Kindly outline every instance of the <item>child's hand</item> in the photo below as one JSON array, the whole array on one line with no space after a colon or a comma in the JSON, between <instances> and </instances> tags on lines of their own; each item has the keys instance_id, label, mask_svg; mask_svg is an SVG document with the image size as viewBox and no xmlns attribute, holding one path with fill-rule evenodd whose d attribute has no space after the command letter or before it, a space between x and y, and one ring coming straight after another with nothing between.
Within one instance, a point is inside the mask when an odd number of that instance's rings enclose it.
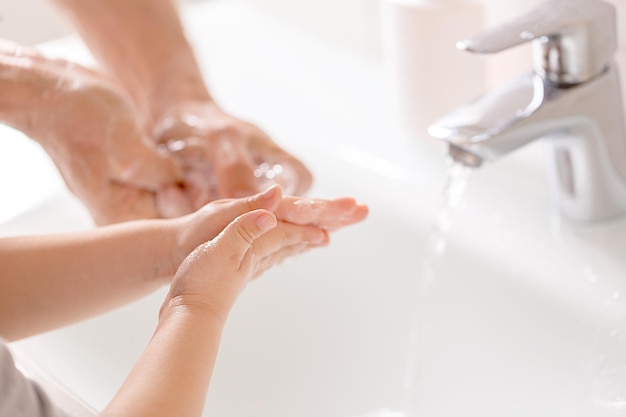
<instances>
[{"instance_id":1,"label":"child's hand","mask_svg":"<svg viewBox=\"0 0 626 417\"><path fill-rule=\"evenodd\" d=\"M167 314L181 306L202 306L216 315L223 324L232 305L248 281L259 274L268 267L295 253L302 251L308 244L319 245L327 241L327 236L322 230L311 226L300 226L280 224L273 213L266 210L256 210L244 214L232 221L216 238L197 247L184 261L174 277L168 294L161 310L161 315Z\"/></svg>"},{"instance_id":2,"label":"child's hand","mask_svg":"<svg viewBox=\"0 0 626 417\"><path fill-rule=\"evenodd\" d=\"M279 230L273 233L286 233L296 236L306 230L309 234L305 241L297 243L304 249L315 246L327 244L327 232L361 221L367 216L368 210L366 206L358 205L352 198L345 198L333 200L327 200L293 197L283 197L279 187L273 187L263 192L247 198L219 200L205 206L195 213L176 219L168 220L175 228L175 236L170 276L174 273L183 260L199 245L214 238L231 222L237 217L250 211L261 209L272 211L279 222ZM319 236L324 235L324 239L313 239L313 235Z\"/></svg>"},{"instance_id":3,"label":"child's hand","mask_svg":"<svg viewBox=\"0 0 626 417\"><path fill-rule=\"evenodd\" d=\"M367 216L367 206L357 205L353 199L324 200L293 197L282 197L278 187L273 187L265 192L245 199L223 200L212 203L195 213L178 220L185 226L180 229L179 238L181 247L195 245L193 251L182 250L186 257L175 274L161 314L181 305L198 304L208 308L222 320L226 319L228 312L247 282L286 258L303 252L311 248L325 245L329 242L328 231L361 221Z\"/></svg>"}]
</instances>

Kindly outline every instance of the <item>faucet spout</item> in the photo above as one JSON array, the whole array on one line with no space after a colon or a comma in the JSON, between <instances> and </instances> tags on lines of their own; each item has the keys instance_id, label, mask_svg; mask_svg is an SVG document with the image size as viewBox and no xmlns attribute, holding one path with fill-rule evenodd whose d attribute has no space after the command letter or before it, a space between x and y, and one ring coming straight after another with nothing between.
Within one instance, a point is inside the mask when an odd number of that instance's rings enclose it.
<instances>
[{"instance_id":1,"label":"faucet spout","mask_svg":"<svg viewBox=\"0 0 626 417\"><path fill-rule=\"evenodd\" d=\"M561 212L568 218L582 222L600 221L626 213L626 133L617 66L613 64L589 81L565 88L553 83L532 71L487 94L465 107L459 109L442 118L428 129L433 137L449 142L449 153L455 161L468 166L477 167L483 163L498 160L522 146L538 139L545 139L550 142L551 154L549 169L551 185Z\"/></svg>"},{"instance_id":2,"label":"faucet spout","mask_svg":"<svg viewBox=\"0 0 626 417\"><path fill-rule=\"evenodd\" d=\"M462 147L455 145L451 143L448 148L448 152L450 156L454 162L470 168L479 168L483 163L483 159L477 155L467 150Z\"/></svg>"},{"instance_id":3,"label":"faucet spout","mask_svg":"<svg viewBox=\"0 0 626 417\"><path fill-rule=\"evenodd\" d=\"M548 0L536 9L510 23L478 35L460 43L462 49L482 53L494 53L525 42L532 42L534 54L534 69L484 95L476 101L445 116L428 129L431 135L449 143L450 156L464 165L479 166L484 162L496 160L535 140L544 139L550 141L551 151L549 170L554 195L564 216L576 221L591 222L612 218L626 213L626 131L618 70L613 58L617 46L616 12L614 7L602 0Z\"/></svg>"},{"instance_id":4,"label":"faucet spout","mask_svg":"<svg viewBox=\"0 0 626 417\"><path fill-rule=\"evenodd\" d=\"M539 132L528 132L529 127L526 120L534 115L533 120L540 112L543 117L544 110L539 111L546 102L546 95L552 93L546 91L546 87L539 76L530 72L484 95L472 103L456 110L436 122L427 130L431 136L449 142L451 156L466 165L479 166L484 162L491 162L542 136ZM535 130L536 124L531 127Z\"/></svg>"}]
</instances>

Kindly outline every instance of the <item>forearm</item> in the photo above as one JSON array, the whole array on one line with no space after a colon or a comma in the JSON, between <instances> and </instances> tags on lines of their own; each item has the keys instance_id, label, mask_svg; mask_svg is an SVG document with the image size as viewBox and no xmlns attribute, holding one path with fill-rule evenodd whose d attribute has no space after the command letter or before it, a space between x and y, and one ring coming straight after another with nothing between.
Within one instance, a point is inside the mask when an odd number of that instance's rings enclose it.
<instances>
[{"instance_id":1,"label":"forearm","mask_svg":"<svg viewBox=\"0 0 626 417\"><path fill-rule=\"evenodd\" d=\"M104 312L138 298L167 283L175 271L176 266L171 261L171 244L173 233L159 220L147 220L115 226L105 227L88 232L70 235L56 236L7 238L0 240L0 287L0 336L10 340L14 340L69 324Z\"/></svg>"},{"instance_id":2,"label":"forearm","mask_svg":"<svg viewBox=\"0 0 626 417\"><path fill-rule=\"evenodd\" d=\"M140 108L145 109L153 119L157 119L172 105L179 101L194 100L209 100L210 96L206 87L191 47L186 39L176 6L171 0L55 0L68 15L98 60L117 76L134 98Z\"/></svg>"},{"instance_id":3,"label":"forearm","mask_svg":"<svg viewBox=\"0 0 626 417\"><path fill-rule=\"evenodd\" d=\"M130 417L200 417L218 351L223 323L218 317L200 303L192 305L170 305L165 307L160 318L159 324L151 341L119 391L103 412L101 416Z\"/></svg>"}]
</instances>

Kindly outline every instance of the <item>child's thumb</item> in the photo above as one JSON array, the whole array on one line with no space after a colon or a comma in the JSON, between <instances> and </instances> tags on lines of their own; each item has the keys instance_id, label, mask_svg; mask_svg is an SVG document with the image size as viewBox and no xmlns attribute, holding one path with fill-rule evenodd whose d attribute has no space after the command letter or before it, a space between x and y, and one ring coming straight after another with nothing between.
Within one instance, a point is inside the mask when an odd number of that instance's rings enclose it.
<instances>
[{"instance_id":1,"label":"child's thumb","mask_svg":"<svg viewBox=\"0 0 626 417\"><path fill-rule=\"evenodd\" d=\"M223 231L219 239L220 243L224 243L227 250L232 251L231 255L233 259L238 259L238 267L241 267L247 253L254 241L277 226L277 220L274 214L266 210L259 209L244 214L238 217L229 224Z\"/></svg>"}]
</instances>

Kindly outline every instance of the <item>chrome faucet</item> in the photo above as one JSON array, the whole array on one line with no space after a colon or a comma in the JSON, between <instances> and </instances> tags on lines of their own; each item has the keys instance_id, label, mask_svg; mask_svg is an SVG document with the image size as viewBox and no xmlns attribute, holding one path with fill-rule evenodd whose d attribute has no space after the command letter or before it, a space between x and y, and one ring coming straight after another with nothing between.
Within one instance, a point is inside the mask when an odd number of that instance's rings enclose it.
<instances>
[{"instance_id":1,"label":"chrome faucet","mask_svg":"<svg viewBox=\"0 0 626 417\"><path fill-rule=\"evenodd\" d=\"M449 154L458 162L477 167L484 161L493 161L536 139L548 139L551 145L550 179L561 213L569 219L580 222L602 221L626 213L626 133L619 75L614 59L617 46L616 12L614 7L600 0L550 0L516 20L458 43L459 49L482 54L491 54L528 42L532 42L534 67L531 71L482 96L474 102L443 117L429 128L429 135L449 142Z\"/></svg>"}]
</instances>

